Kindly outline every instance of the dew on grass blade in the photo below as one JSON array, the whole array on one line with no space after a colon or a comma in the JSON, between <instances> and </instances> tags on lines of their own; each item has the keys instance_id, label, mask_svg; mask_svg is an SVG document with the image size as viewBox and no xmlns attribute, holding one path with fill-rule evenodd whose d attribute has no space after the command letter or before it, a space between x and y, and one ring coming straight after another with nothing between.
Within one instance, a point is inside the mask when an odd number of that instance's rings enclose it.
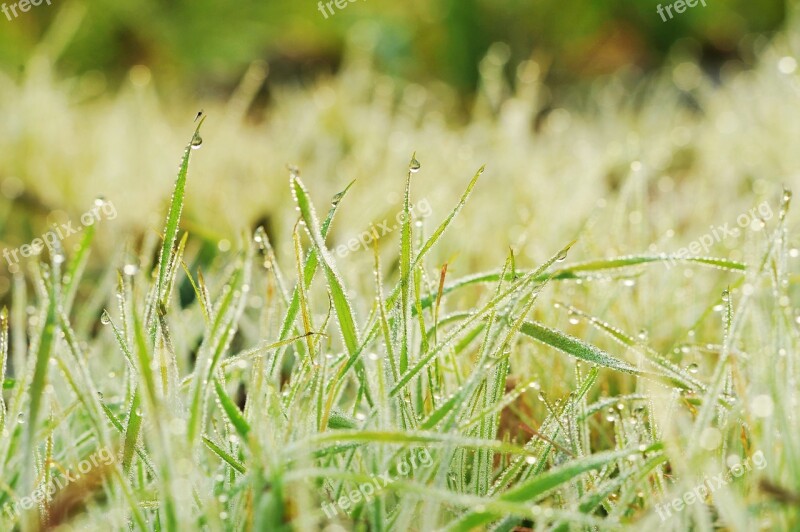
<instances>
[{"instance_id":1,"label":"dew on grass blade","mask_svg":"<svg viewBox=\"0 0 800 532\"><path fill-rule=\"evenodd\" d=\"M791 202L792 196L792 191L788 188L784 188L783 193L779 214L779 218L782 222L784 220L788 211Z\"/></svg>"},{"instance_id":2,"label":"dew on grass blade","mask_svg":"<svg viewBox=\"0 0 800 532\"><path fill-rule=\"evenodd\" d=\"M412 156L412 158L409 165L409 171L412 173L417 173L421 169L421 165L420 163L416 158L416 151Z\"/></svg>"},{"instance_id":3,"label":"dew on grass blade","mask_svg":"<svg viewBox=\"0 0 800 532\"><path fill-rule=\"evenodd\" d=\"M332 197L331 204L332 207L337 207L340 202L346 193L346 190L336 194Z\"/></svg>"},{"instance_id":4,"label":"dew on grass blade","mask_svg":"<svg viewBox=\"0 0 800 532\"><path fill-rule=\"evenodd\" d=\"M110 324L111 323L111 319L107 311L104 310L101 315L100 320L101 324L106 325Z\"/></svg>"},{"instance_id":5,"label":"dew on grass blade","mask_svg":"<svg viewBox=\"0 0 800 532\"><path fill-rule=\"evenodd\" d=\"M198 134L195 134L191 142L191 148L195 150L199 149L202 145L203 141L202 137Z\"/></svg>"}]
</instances>

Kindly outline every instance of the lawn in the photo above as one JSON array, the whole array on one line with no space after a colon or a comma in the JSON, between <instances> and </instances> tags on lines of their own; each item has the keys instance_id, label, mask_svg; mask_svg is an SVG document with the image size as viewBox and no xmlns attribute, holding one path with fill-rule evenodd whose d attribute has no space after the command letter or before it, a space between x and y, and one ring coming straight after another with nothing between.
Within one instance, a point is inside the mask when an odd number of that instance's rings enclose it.
<instances>
[{"instance_id":1,"label":"lawn","mask_svg":"<svg viewBox=\"0 0 800 532\"><path fill-rule=\"evenodd\" d=\"M623 71L585 85L554 88L546 83L548 63L535 57L514 63L508 45L492 44L481 60L475 94L466 98L444 83L416 83L381 73L367 37L352 39L337 72L302 83L271 82L269 64L254 60L228 97L178 95L160 90L155 68L133 66L112 90L98 70L64 76L58 62L77 23L66 9L20 73L0 73L0 299L0 530L715 530L796 530L800 525L800 239L792 193L800 184L800 93L796 23L753 44L751 61L729 61L713 75L693 57L676 52L647 75Z\"/></svg>"}]
</instances>

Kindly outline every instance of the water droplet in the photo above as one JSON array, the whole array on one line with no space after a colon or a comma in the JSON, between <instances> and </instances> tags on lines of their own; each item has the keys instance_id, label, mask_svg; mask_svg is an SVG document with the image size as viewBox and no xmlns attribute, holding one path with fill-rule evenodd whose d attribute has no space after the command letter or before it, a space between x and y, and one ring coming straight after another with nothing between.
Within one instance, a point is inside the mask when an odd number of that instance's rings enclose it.
<instances>
[{"instance_id":1,"label":"water droplet","mask_svg":"<svg viewBox=\"0 0 800 532\"><path fill-rule=\"evenodd\" d=\"M255 242L260 245L268 243L269 239L266 231L263 226L259 226L255 231L253 236Z\"/></svg>"},{"instance_id":2,"label":"water droplet","mask_svg":"<svg viewBox=\"0 0 800 532\"><path fill-rule=\"evenodd\" d=\"M567 250L563 250L558 256L557 255L556 262L562 262L566 260L568 252Z\"/></svg>"},{"instance_id":3,"label":"water droplet","mask_svg":"<svg viewBox=\"0 0 800 532\"><path fill-rule=\"evenodd\" d=\"M138 266L135 264L130 263L132 264L128 264L124 265L123 269L123 273L127 276L131 276L135 275L138 271Z\"/></svg>"},{"instance_id":4,"label":"water droplet","mask_svg":"<svg viewBox=\"0 0 800 532\"><path fill-rule=\"evenodd\" d=\"M107 325L111 323L111 319L107 311L104 310L102 314L101 315L100 320L101 324L106 325Z\"/></svg>"},{"instance_id":5,"label":"water droplet","mask_svg":"<svg viewBox=\"0 0 800 532\"><path fill-rule=\"evenodd\" d=\"M203 141L202 137L198 134L195 134L191 142L191 148L195 150L199 149L202 145Z\"/></svg>"},{"instance_id":6,"label":"water droplet","mask_svg":"<svg viewBox=\"0 0 800 532\"><path fill-rule=\"evenodd\" d=\"M536 463L536 458L532 456L529 456L525 458L525 462L532 465Z\"/></svg>"},{"instance_id":7,"label":"water droplet","mask_svg":"<svg viewBox=\"0 0 800 532\"><path fill-rule=\"evenodd\" d=\"M104 397L103 393L98 391L97 394L100 399L103 399Z\"/></svg>"},{"instance_id":8,"label":"water droplet","mask_svg":"<svg viewBox=\"0 0 800 532\"><path fill-rule=\"evenodd\" d=\"M538 399L541 401L545 401L546 399L545 393L541 391L537 394Z\"/></svg>"},{"instance_id":9,"label":"water droplet","mask_svg":"<svg viewBox=\"0 0 800 532\"><path fill-rule=\"evenodd\" d=\"M730 294L728 289L724 289L722 293L722 301L724 302L728 302L730 297Z\"/></svg>"},{"instance_id":10,"label":"water droplet","mask_svg":"<svg viewBox=\"0 0 800 532\"><path fill-rule=\"evenodd\" d=\"M789 208L791 202L792 196L792 192L789 188L784 188L782 199L781 206L779 213L779 219L784 220Z\"/></svg>"},{"instance_id":11,"label":"water droplet","mask_svg":"<svg viewBox=\"0 0 800 532\"><path fill-rule=\"evenodd\" d=\"M22 424L25 422L24 415L23 413L19 413L17 418L17 422L20 424Z\"/></svg>"},{"instance_id":12,"label":"water droplet","mask_svg":"<svg viewBox=\"0 0 800 532\"><path fill-rule=\"evenodd\" d=\"M690 373L694 374L698 373L699 369L699 365L695 363L692 363L687 366L687 371Z\"/></svg>"},{"instance_id":13,"label":"water droplet","mask_svg":"<svg viewBox=\"0 0 800 532\"><path fill-rule=\"evenodd\" d=\"M340 192L336 194L332 197L331 204L334 207L338 205L343 197L344 197L344 192Z\"/></svg>"},{"instance_id":14,"label":"water droplet","mask_svg":"<svg viewBox=\"0 0 800 532\"><path fill-rule=\"evenodd\" d=\"M409 171L412 173L416 173L420 171L421 166L420 162L416 159L416 153L414 153L410 162L409 167Z\"/></svg>"}]
</instances>

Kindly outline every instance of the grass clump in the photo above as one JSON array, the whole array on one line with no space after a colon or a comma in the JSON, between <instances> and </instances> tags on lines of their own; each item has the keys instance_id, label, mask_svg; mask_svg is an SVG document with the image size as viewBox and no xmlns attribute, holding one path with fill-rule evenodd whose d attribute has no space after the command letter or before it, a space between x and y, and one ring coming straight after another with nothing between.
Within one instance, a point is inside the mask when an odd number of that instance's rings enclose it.
<instances>
[{"instance_id":1,"label":"grass clump","mask_svg":"<svg viewBox=\"0 0 800 532\"><path fill-rule=\"evenodd\" d=\"M129 261L112 266L105 276L83 279L93 233L87 232L75 252L33 265L26 277L15 274L13 306L0 317L3 395L0 404L0 506L6 529L313 530L335 525L364 530L597 529L658 525L664 504L759 453L764 465L679 511L672 506L669 518L687 526L786 529L797 523L798 462L797 387L798 324L792 304L797 282L787 265L790 252L786 218L792 195L787 191L747 262L711 257L680 257L681 270L717 276L727 289L701 297L703 308L687 331L667 322L671 337L650 340L646 329L633 334L580 305L593 286L644 284L677 257L653 253L568 261L574 242L563 242L539 265L528 265L511 251L495 270L457 276L431 258L481 182L482 168L474 174L454 208L430 228L412 213L413 195L425 170L413 156L406 175L396 252L386 261L385 241L373 239L373 265L355 274L362 282L349 288L342 263L328 248L327 238L341 209L347 209L352 182L319 211L298 169L291 168L288 186L298 211L291 235L293 262L278 261L267 229L243 234L235 250L208 263L180 224L193 148L199 147L201 121L184 152L163 232L127 249ZM88 456L107 449L114 461L83 471ZM55 481L59 488L19 512L21 499L48 491ZM77 466L83 481L62 483Z\"/></svg>"}]
</instances>

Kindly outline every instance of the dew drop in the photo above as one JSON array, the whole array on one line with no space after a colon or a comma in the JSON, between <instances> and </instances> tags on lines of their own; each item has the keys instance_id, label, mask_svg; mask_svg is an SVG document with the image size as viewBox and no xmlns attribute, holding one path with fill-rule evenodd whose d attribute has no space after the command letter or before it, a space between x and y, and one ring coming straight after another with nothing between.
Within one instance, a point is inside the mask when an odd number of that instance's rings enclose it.
<instances>
[{"instance_id":1,"label":"dew drop","mask_svg":"<svg viewBox=\"0 0 800 532\"><path fill-rule=\"evenodd\" d=\"M191 142L191 148L195 150L199 149L202 145L203 141L202 137L198 134L197 135L196 133Z\"/></svg>"},{"instance_id":2,"label":"dew drop","mask_svg":"<svg viewBox=\"0 0 800 532\"><path fill-rule=\"evenodd\" d=\"M568 250L564 250L557 256L556 261L557 262L562 262L566 260L568 252L566 251Z\"/></svg>"},{"instance_id":3,"label":"dew drop","mask_svg":"<svg viewBox=\"0 0 800 532\"><path fill-rule=\"evenodd\" d=\"M135 264L130 263L132 264L127 264L123 266L123 273L127 276L131 276L135 275L138 271L138 266Z\"/></svg>"},{"instance_id":4,"label":"dew drop","mask_svg":"<svg viewBox=\"0 0 800 532\"><path fill-rule=\"evenodd\" d=\"M17 418L17 422L20 424L24 424L25 420L24 419L24 415L23 413L19 413Z\"/></svg>"},{"instance_id":5,"label":"dew drop","mask_svg":"<svg viewBox=\"0 0 800 532\"><path fill-rule=\"evenodd\" d=\"M692 363L687 366L687 371L690 373L694 374L698 373L699 369L699 365L695 363Z\"/></svg>"},{"instance_id":6,"label":"dew drop","mask_svg":"<svg viewBox=\"0 0 800 532\"><path fill-rule=\"evenodd\" d=\"M420 171L421 166L420 162L416 159L416 153L413 153L411 161L409 165L409 169L411 173L416 173Z\"/></svg>"},{"instance_id":7,"label":"dew drop","mask_svg":"<svg viewBox=\"0 0 800 532\"><path fill-rule=\"evenodd\" d=\"M110 324L111 322L111 318L105 309L101 315L100 320L101 324L106 325Z\"/></svg>"},{"instance_id":8,"label":"dew drop","mask_svg":"<svg viewBox=\"0 0 800 532\"><path fill-rule=\"evenodd\" d=\"M779 213L779 219L784 220L789 208L791 202L792 196L792 192L789 188L784 188L782 199L781 206Z\"/></svg>"}]
</instances>

